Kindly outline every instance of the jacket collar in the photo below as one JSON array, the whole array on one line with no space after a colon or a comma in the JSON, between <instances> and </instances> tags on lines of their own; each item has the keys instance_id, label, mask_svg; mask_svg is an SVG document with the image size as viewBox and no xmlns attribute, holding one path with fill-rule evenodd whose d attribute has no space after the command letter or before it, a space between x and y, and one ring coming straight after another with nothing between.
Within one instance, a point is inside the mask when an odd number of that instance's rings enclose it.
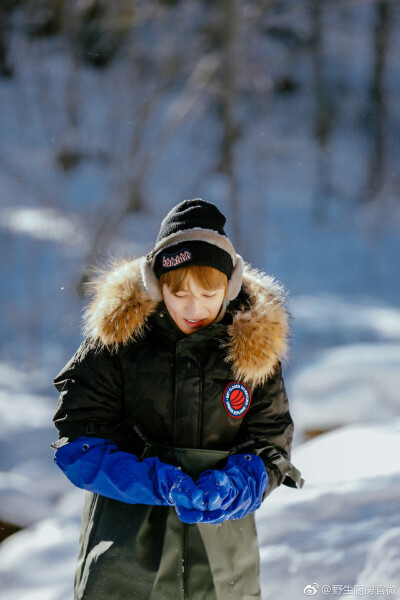
<instances>
[{"instance_id":1,"label":"jacket collar","mask_svg":"<svg viewBox=\"0 0 400 600\"><path fill-rule=\"evenodd\" d=\"M226 361L231 364L235 378L251 386L255 386L264 383L273 372L278 364L287 355L289 328L289 317L285 304L285 294L283 288L270 277L245 264L243 276L242 290L238 297L229 304L227 311L232 317L226 327L227 334L220 343L225 349ZM150 298L143 284L140 268L141 259L127 260L113 260L108 266L97 270L97 276L85 285L91 297L83 314L83 333L100 347L107 347L115 353L120 346L143 337L149 325L149 318L160 304Z\"/></svg>"},{"instance_id":2,"label":"jacket collar","mask_svg":"<svg viewBox=\"0 0 400 600\"><path fill-rule=\"evenodd\" d=\"M215 345L215 338L221 341L226 334L226 329L225 325L231 316L227 312L226 318L218 322L215 321L206 327L198 330L188 335L183 333L177 326L168 312L163 301L158 306L154 313L151 314L148 320L149 327L155 327L160 334L165 336L174 343L185 339L187 347L205 347L211 345Z\"/></svg>"}]
</instances>

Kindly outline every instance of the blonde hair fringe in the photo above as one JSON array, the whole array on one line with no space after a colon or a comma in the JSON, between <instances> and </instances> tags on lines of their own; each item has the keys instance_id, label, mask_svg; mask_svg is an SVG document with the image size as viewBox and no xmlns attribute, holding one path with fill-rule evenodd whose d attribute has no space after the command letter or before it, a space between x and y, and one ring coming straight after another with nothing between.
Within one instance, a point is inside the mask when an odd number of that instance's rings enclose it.
<instances>
[{"instance_id":1,"label":"blonde hair fringe","mask_svg":"<svg viewBox=\"0 0 400 600\"><path fill-rule=\"evenodd\" d=\"M190 265L192 266L183 267L163 273L160 278L160 284L161 290L164 284L166 284L172 294L184 289L188 277L192 277L195 283L205 290L213 290L223 288L227 291L228 283L228 279L226 275L220 271L212 267L196 265Z\"/></svg>"}]
</instances>

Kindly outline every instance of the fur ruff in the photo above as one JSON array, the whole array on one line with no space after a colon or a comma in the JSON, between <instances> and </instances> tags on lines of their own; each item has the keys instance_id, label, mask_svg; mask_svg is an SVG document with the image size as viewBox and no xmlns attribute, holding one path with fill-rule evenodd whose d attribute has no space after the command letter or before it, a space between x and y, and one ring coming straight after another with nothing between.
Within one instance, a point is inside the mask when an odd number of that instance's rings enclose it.
<instances>
[{"instance_id":1,"label":"fur ruff","mask_svg":"<svg viewBox=\"0 0 400 600\"><path fill-rule=\"evenodd\" d=\"M231 364L235 378L253 387L264 383L274 371L278 363L286 357L288 347L289 325L289 316L285 306L285 294L283 288L272 278L252 268L246 263L243 274L243 290L249 295L251 303L250 308L243 306L233 313L233 323L228 326L228 339L224 344L227 362ZM148 318L157 308L158 302L151 299L143 284L140 266L141 259L116 259L108 266L97 270L97 277L85 285L91 297L83 315L83 333L100 347L106 347L113 351L117 351L119 346L138 339L144 335Z\"/></svg>"}]
</instances>

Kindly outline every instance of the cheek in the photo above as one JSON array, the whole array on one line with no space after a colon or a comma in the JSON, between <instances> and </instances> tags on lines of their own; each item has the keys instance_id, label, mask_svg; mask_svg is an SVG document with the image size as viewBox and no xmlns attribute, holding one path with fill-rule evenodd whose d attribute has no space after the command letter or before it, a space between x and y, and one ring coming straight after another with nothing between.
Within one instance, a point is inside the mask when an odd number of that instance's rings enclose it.
<instances>
[{"instance_id":1,"label":"cheek","mask_svg":"<svg viewBox=\"0 0 400 600\"><path fill-rule=\"evenodd\" d=\"M165 304L169 313L172 315L174 314L176 309L176 305L174 301L170 297L164 299Z\"/></svg>"},{"instance_id":2,"label":"cheek","mask_svg":"<svg viewBox=\"0 0 400 600\"><path fill-rule=\"evenodd\" d=\"M211 312L213 316L216 316L218 314L222 304L222 298L219 302L219 300L213 303L212 307L210 307L210 314Z\"/></svg>"},{"instance_id":3,"label":"cheek","mask_svg":"<svg viewBox=\"0 0 400 600\"><path fill-rule=\"evenodd\" d=\"M175 314L179 313L179 308L180 310L179 304L178 304L175 302L171 302L170 308L172 313Z\"/></svg>"},{"instance_id":4,"label":"cheek","mask_svg":"<svg viewBox=\"0 0 400 600\"><path fill-rule=\"evenodd\" d=\"M173 303L173 310L175 315L178 316L182 316L183 313L184 315L185 307L185 302L181 301L177 301Z\"/></svg>"}]
</instances>

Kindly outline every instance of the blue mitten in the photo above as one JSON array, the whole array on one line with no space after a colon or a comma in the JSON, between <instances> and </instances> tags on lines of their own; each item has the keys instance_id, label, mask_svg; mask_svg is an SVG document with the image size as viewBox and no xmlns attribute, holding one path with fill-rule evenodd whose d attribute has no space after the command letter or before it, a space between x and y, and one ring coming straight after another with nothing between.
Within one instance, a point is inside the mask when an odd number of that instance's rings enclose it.
<instances>
[{"instance_id":1,"label":"blue mitten","mask_svg":"<svg viewBox=\"0 0 400 600\"><path fill-rule=\"evenodd\" d=\"M227 519L225 511L219 509L211 511L203 510L191 509L187 509L177 504L175 508L178 518L183 522L189 524L199 523L199 522L212 524L219 523Z\"/></svg>"},{"instance_id":2,"label":"blue mitten","mask_svg":"<svg viewBox=\"0 0 400 600\"><path fill-rule=\"evenodd\" d=\"M185 523L190 524L198 523L203 521L204 511L197 509L192 508L190 509L184 507L180 504L176 504L175 509L178 517L181 521Z\"/></svg>"},{"instance_id":3,"label":"blue mitten","mask_svg":"<svg viewBox=\"0 0 400 600\"><path fill-rule=\"evenodd\" d=\"M178 516L181 521L190 524L201 522L216 523L225 519L225 511L237 495L237 491L226 474L218 470L210 470L203 473L196 482L196 492L187 494L187 492L180 497L177 495L174 496L176 506L175 507Z\"/></svg>"},{"instance_id":4,"label":"blue mitten","mask_svg":"<svg viewBox=\"0 0 400 600\"><path fill-rule=\"evenodd\" d=\"M196 486L204 493L204 503L203 510L214 511L218 509L226 510L232 503L237 495L237 490L228 476L223 470L209 470L202 473L196 482Z\"/></svg>"},{"instance_id":5,"label":"blue mitten","mask_svg":"<svg viewBox=\"0 0 400 600\"><path fill-rule=\"evenodd\" d=\"M81 488L124 502L132 504L162 505L173 506L178 500L185 503L190 509L194 506L187 499L193 497L202 503L203 492L198 489L191 478L176 467L161 462L157 457L147 458L141 461L133 454L121 451L112 441L101 438L89 437L80 437L64 445L56 451L54 460L72 483Z\"/></svg>"},{"instance_id":6,"label":"blue mitten","mask_svg":"<svg viewBox=\"0 0 400 600\"><path fill-rule=\"evenodd\" d=\"M224 501L221 502L221 508L214 510L205 510L198 515L194 510L186 510L182 516L178 515L181 520L185 519L185 522L191 522L189 518L200 519L193 522L214 523L218 523L227 520L242 518L260 507L264 493L268 484L268 475L263 462L261 458L253 454L238 454L230 456L225 466L220 471L227 476L234 492L230 497L226 507L223 508ZM213 470L202 473L197 483L204 491L206 496L210 477L215 477Z\"/></svg>"},{"instance_id":7,"label":"blue mitten","mask_svg":"<svg viewBox=\"0 0 400 600\"><path fill-rule=\"evenodd\" d=\"M229 457L228 461L222 471L227 474L231 482L237 490L237 495L232 503L225 512L227 519L234 519L243 518L260 507L262 502L263 497L268 485L268 475L263 461L259 456L252 454L237 454Z\"/></svg>"},{"instance_id":8,"label":"blue mitten","mask_svg":"<svg viewBox=\"0 0 400 600\"><path fill-rule=\"evenodd\" d=\"M206 506L204 499L204 492L195 485L191 477L188 476L178 469L181 474L181 477L177 476L174 481L170 490L169 496L173 503L174 504L187 509L205 510Z\"/></svg>"}]
</instances>

